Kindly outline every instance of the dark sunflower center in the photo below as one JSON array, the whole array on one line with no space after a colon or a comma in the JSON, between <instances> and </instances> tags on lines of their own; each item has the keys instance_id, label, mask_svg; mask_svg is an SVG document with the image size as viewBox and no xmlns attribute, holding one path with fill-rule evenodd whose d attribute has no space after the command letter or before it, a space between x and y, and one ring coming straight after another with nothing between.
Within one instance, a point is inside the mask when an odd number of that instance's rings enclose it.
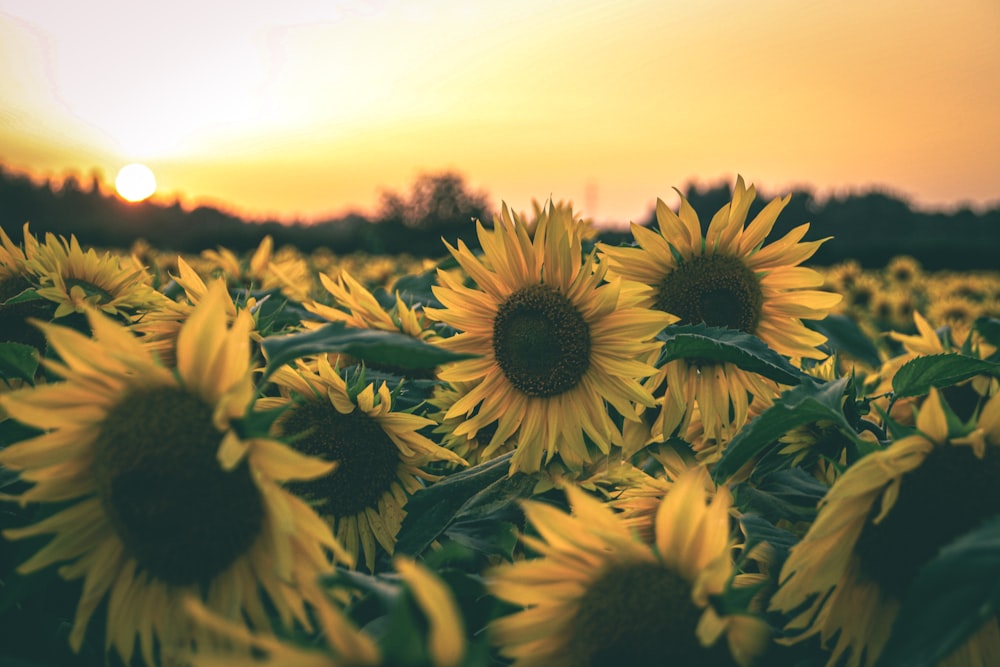
<instances>
[{"instance_id":1,"label":"dark sunflower center","mask_svg":"<svg viewBox=\"0 0 1000 667\"><path fill-rule=\"evenodd\" d=\"M673 314L680 318L680 324L694 324L703 323L709 326L730 328L753 334L760 319L763 298L758 277L737 257L713 255L696 257L681 264L660 282L655 307L660 310Z\"/></svg>"},{"instance_id":2,"label":"dark sunflower center","mask_svg":"<svg viewBox=\"0 0 1000 667\"><path fill-rule=\"evenodd\" d=\"M523 288L514 293L498 308L493 327L493 349L499 366L510 383L521 392L533 397L549 397L561 394L575 387L589 367L590 355L590 329L583 316L566 297L550 286L540 284Z\"/></svg>"},{"instance_id":3,"label":"dark sunflower center","mask_svg":"<svg viewBox=\"0 0 1000 667\"><path fill-rule=\"evenodd\" d=\"M1000 456L995 447L987 447L984 459L977 459L971 449L963 446L935 447L921 466L902 478L898 499L888 514L878 526L870 521L879 511L879 503L874 505L855 548L863 574L895 599L902 599L922 566L936 555L940 549L961 535L978 526L983 521L1000 513L1000 488L996 485L1000 476Z\"/></svg>"},{"instance_id":4,"label":"dark sunflower center","mask_svg":"<svg viewBox=\"0 0 1000 667\"><path fill-rule=\"evenodd\" d=\"M95 442L95 469L101 501L128 553L135 558L139 566L166 583L178 585L206 583L248 551L262 528L264 513L262 498L245 461L229 472L221 468L216 455L223 435L212 425L212 406L183 389L163 387L135 391L108 412Z\"/></svg>"},{"instance_id":5,"label":"dark sunflower center","mask_svg":"<svg viewBox=\"0 0 1000 667\"><path fill-rule=\"evenodd\" d=\"M36 299L14 303L5 303L33 286L21 276L11 276L0 280L0 342L12 342L30 345L43 354L47 346L44 335L39 329L27 321L31 318L47 321L51 320L56 307L48 300Z\"/></svg>"},{"instance_id":6,"label":"dark sunflower center","mask_svg":"<svg viewBox=\"0 0 1000 667\"><path fill-rule=\"evenodd\" d=\"M664 567L652 563L617 564L608 569L594 581L579 602L579 607L570 625L570 646L566 647L573 657L572 664L579 667L689 665L712 667L734 665L724 642L706 649L698 641L695 632L701 612L691 599L691 587L685 580Z\"/></svg>"},{"instance_id":7,"label":"dark sunflower center","mask_svg":"<svg viewBox=\"0 0 1000 667\"><path fill-rule=\"evenodd\" d=\"M871 301L874 295L873 291L864 287L859 287L852 295L852 300L853 304L862 308L867 306Z\"/></svg>"},{"instance_id":8,"label":"dark sunflower center","mask_svg":"<svg viewBox=\"0 0 1000 667\"><path fill-rule=\"evenodd\" d=\"M400 459L398 448L376 421L357 409L348 414L342 414L327 402L306 402L289 409L279 420L277 424L281 434L290 438L292 446L303 453L329 461L337 461L339 465L332 473L315 480L291 484L291 490L314 503L321 514L336 517L348 517L377 506L378 500L391 489L392 483L396 480Z\"/></svg>"}]
</instances>

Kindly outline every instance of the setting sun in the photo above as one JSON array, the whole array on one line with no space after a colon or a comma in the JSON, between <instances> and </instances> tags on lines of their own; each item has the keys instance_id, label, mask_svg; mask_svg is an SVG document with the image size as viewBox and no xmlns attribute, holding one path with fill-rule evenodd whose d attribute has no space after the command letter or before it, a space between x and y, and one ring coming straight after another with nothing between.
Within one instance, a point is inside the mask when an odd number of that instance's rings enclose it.
<instances>
[{"instance_id":1,"label":"setting sun","mask_svg":"<svg viewBox=\"0 0 1000 667\"><path fill-rule=\"evenodd\" d=\"M133 163L125 166L119 171L115 181L115 186L118 193L123 199L132 202L138 202L146 199L156 192L156 179L150 168L142 164Z\"/></svg>"}]
</instances>

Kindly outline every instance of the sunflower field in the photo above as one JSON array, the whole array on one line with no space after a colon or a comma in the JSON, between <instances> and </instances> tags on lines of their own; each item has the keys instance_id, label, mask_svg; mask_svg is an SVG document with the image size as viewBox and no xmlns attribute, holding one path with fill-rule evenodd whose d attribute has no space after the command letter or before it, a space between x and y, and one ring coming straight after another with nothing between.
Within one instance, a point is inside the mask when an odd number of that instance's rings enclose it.
<instances>
[{"instance_id":1,"label":"sunflower field","mask_svg":"<svg viewBox=\"0 0 1000 667\"><path fill-rule=\"evenodd\" d=\"M768 238L789 197L774 198L748 221L756 190L738 178L729 203L704 221L683 197L677 211L658 200L655 227L631 226L632 242L611 246L565 202L551 202L520 215L503 206L492 221L476 222L481 249L443 241L440 261L275 249L269 237L245 257L221 247L194 257L136 244L128 253L81 247L75 237L0 237L0 663L25 667L76 665L203 667L236 665L440 667L654 665L884 667L1000 665L1000 273L930 273L904 255L877 271L851 263L819 268L808 261L826 239L810 239L805 221L781 238Z\"/></svg>"}]
</instances>

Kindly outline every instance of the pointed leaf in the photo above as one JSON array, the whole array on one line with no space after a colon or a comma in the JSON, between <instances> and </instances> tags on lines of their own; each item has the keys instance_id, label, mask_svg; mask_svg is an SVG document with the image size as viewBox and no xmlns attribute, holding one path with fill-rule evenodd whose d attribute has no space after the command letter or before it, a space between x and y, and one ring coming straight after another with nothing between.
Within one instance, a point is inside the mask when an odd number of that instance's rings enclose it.
<instances>
[{"instance_id":1,"label":"pointed leaf","mask_svg":"<svg viewBox=\"0 0 1000 667\"><path fill-rule=\"evenodd\" d=\"M471 499L483 490L500 481L508 479L509 462L513 452L450 475L413 495L406 505L407 514L397 537L396 552L416 556L421 554L428 546L444 532Z\"/></svg>"},{"instance_id":2,"label":"pointed leaf","mask_svg":"<svg viewBox=\"0 0 1000 667\"><path fill-rule=\"evenodd\" d=\"M772 473L759 482L744 482L733 487L734 502L742 511L755 513L777 521L783 519L793 522L812 519L816 513L818 504L829 488L801 468L791 468Z\"/></svg>"},{"instance_id":3,"label":"pointed leaf","mask_svg":"<svg viewBox=\"0 0 1000 667\"><path fill-rule=\"evenodd\" d=\"M725 481L751 460L775 444L779 438L793 428L819 420L829 420L840 426L842 431L849 437L856 438L854 431L844 415L842 404L846 387L851 379L846 376L821 385L811 380L783 393L773 405L747 424L728 444L722 456L713 469L713 477L718 482Z\"/></svg>"},{"instance_id":4,"label":"pointed leaf","mask_svg":"<svg viewBox=\"0 0 1000 667\"><path fill-rule=\"evenodd\" d=\"M502 521L461 519L453 522L444 533L448 538L473 550L488 556L500 556L507 560L511 560L518 541L518 533L517 528L513 523Z\"/></svg>"},{"instance_id":5,"label":"pointed leaf","mask_svg":"<svg viewBox=\"0 0 1000 667\"><path fill-rule=\"evenodd\" d=\"M265 378L278 368L296 359L311 355L333 352L344 353L367 362L374 362L409 369L427 369L449 362L471 357L455 353L398 332L347 327L343 322L332 322L316 330L266 338L262 344L268 356L268 366L265 372Z\"/></svg>"},{"instance_id":6,"label":"pointed leaf","mask_svg":"<svg viewBox=\"0 0 1000 667\"><path fill-rule=\"evenodd\" d=\"M953 385L978 375L985 374L1000 378L1000 363L993 362L954 353L945 353L917 357L909 361L899 368L892 380L893 390L897 398L924 395L933 387L941 388Z\"/></svg>"},{"instance_id":7,"label":"pointed leaf","mask_svg":"<svg viewBox=\"0 0 1000 667\"><path fill-rule=\"evenodd\" d=\"M742 369L759 374L782 384L797 385L809 376L791 364L787 359L767 346L760 338L739 331L700 324L696 325L675 325L666 327L657 337L664 345L656 365L661 367L668 362L678 359L693 359L732 363Z\"/></svg>"}]
</instances>

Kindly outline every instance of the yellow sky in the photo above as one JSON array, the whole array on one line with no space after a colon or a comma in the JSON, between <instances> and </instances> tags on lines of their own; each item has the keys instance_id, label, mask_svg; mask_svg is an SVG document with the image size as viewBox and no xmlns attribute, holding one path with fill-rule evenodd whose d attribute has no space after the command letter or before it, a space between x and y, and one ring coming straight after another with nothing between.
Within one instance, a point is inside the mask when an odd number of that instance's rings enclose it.
<instances>
[{"instance_id":1,"label":"yellow sky","mask_svg":"<svg viewBox=\"0 0 1000 667\"><path fill-rule=\"evenodd\" d=\"M465 174L470 184L522 211L535 199L567 199L598 221L642 220L658 196L672 201L672 189L695 179L712 182L740 174L769 193L808 183L821 194L882 186L928 206L1000 203L1000 3L996 0L572 0L507 0L503 3L414 0L239 2L100 0L77 3L0 0L0 163L42 175L100 170L110 183L120 165L141 160L155 170L162 194L224 205L245 216L317 219L352 207L371 212L382 189L405 191L420 172L453 169Z\"/></svg>"}]
</instances>

